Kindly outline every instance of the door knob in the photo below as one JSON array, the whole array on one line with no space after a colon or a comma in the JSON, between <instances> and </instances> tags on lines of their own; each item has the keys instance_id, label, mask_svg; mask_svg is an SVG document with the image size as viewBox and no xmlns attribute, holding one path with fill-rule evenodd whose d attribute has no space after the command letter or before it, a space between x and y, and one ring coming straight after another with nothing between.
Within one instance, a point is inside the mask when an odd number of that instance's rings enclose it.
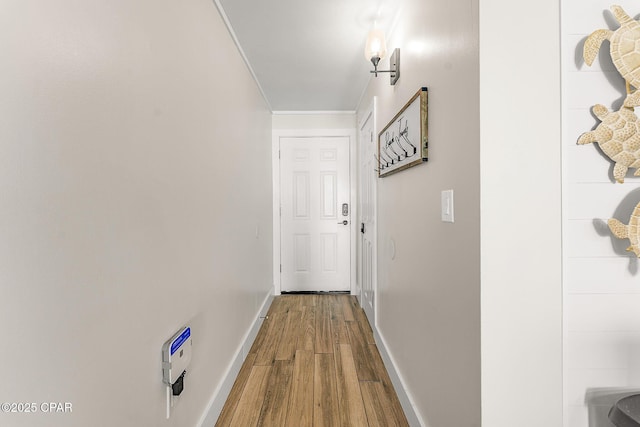
<instances>
[{"instance_id":1,"label":"door knob","mask_svg":"<svg viewBox=\"0 0 640 427\"><path fill-rule=\"evenodd\" d=\"M343 221L337 223L337 224L348 225L348 221L347 220L343 220Z\"/></svg>"}]
</instances>

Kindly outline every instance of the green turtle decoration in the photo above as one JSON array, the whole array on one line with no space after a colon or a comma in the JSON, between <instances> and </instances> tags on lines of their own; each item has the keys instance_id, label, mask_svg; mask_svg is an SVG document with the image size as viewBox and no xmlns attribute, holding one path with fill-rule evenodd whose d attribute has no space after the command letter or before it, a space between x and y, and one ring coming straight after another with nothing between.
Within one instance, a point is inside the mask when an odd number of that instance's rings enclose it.
<instances>
[{"instance_id":1,"label":"green turtle decoration","mask_svg":"<svg viewBox=\"0 0 640 427\"><path fill-rule=\"evenodd\" d=\"M602 150L615 164L613 171L613 175L617 182L622 183L629 168L636 169L634 176L640 176L640 140L640 124L633 110L623 107L619 111L611 112L604 105L598 104L592 107L592 111L601 122L594 130L582 134L576 143L582 145L597 142Z\"/></svg>"},{"instance_id":2,"label":"green turtle decoration","mask_svg":"<svg viewBox=\"0 0 640 427\"><path fill-rule=\"evenodd\" d=\"M624 102L625 107L640 106L640 91L631 92L629 84L636 88L640 88L640 22L633 19L618 5L614 5L610 8L620 27L614 31L606 29L599 29L591 33L585 41L583 51L583 57L587 65L592 65L604 40L610 40L610 54L616 68L627 83L627 96Z\"/></svg>"},{"instance_id":3,"label":"green turtle decoration","mask_svg":"<svg viewBox=\"0 0 640 427\"><path fill-rule=\"evenodd\" d=\"M634 209L629 220L629 224L627 225L616 219L609 219L608 224L609 228L614 236L620 239L629 239L631 244L626 250L635 253L638 258L640 258L640 202Z\"/></svg>"}]
</instances>

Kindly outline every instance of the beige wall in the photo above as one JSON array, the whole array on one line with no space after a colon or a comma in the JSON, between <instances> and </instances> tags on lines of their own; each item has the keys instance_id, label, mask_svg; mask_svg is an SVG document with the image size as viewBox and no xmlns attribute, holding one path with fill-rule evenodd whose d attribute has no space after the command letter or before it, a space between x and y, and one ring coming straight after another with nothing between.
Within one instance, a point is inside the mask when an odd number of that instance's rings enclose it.
<instances>
[{"instance_id":1,"label":"beige wall","mask_svg":"<svg viewBox=\"0 0 640 427\"><path fill-rule=\"evenodd\" d=\"M272 125L274 130L288 129L301 130L307 130L311 129L315 130L326 129L350 129L355 128L355 112L343 112L345 113L329 112L325 113L319 112L304 112L295 114L274 112L272 119Z\"/></svg>"},{"instance_id":2,"label":"beige wall","mask_svg":"<svg viewBox=\"0 0 640 427\"><path fill-rule=\"evenodd\" d=\"M560 132L559 0L545 0L518 11L525 19L504 20L504 11L513 9L512 3L500 0L429 4L408 0L388 46L402 48L402 75L397 86L388 86L386 77L372 81L359 108L360 115L375 94L378 98L378 127L382 127L422 84L429 87L429 163L379 181L378 326L422 421L427 426L543 426L562 426L562 320ZM440 190L455 190L455 224L440 223ZM391 240L395 242L396 254L394 261L390 255Z\"/></svg>"},{"instance_id":3,"label":"beige wall","mask_svg":"<svg viewBox=\"0 0 640 427\"><path fill-rule=\"evenodd\" d=\"M435 427L479 426L480 422L480 207L478 53L478 1L425 2L420 0L407 0L393 35L388 42L389 51L396 47L401 48L401 76L396 86L390 86L387 75L372 80L359 108L360 114L369 106L372 96L377 96L379 132L422 85L429 88L429 162L378 180L378 328L425 425ZM455 223L442 223L440 216L441 190L454 189ZM396 255L392 261L389 247L395 241ZM386 69L386 59L380 68Z\"/></svg>"},{"instance_id":4,"label":"beige wall","mask_svg":"<svg viewBox=\"0 0 640 427\"><path fill-rule=\"evenodd\" d=\"M0 359L0 402L72 402L73 414L0 414L0 426L196 426L267 293L271 291L271 116L211 0L180 2L139 0L134 2L10 0L0 3L0 49L3 56L0 79L0 321L3 331ZM161 373L161 345L184 323L193 327L194 352L184 391L170 420L165 422L165 393Z\"/></svg>"},{"instance_id":5,"label":"beige wall","mask_svg":"<svg viewBox=\"0 0 640 427\"><path fill-rule=\"evenodd\" d=\"M489 427L557 427L562 425L562 283L561 258L561 145L559 0L545 0L518 4L505 0L482 0L480 12L480 97L481 159L482 324L482 425ZM515 12L514 19L505 18L506 11Z\"/></svg>"}]
</instances>

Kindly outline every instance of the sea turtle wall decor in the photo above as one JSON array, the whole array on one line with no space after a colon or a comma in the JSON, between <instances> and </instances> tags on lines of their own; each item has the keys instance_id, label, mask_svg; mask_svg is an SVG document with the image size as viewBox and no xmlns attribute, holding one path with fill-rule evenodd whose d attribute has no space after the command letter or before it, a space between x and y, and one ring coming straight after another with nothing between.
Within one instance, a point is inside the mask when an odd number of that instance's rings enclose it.
<instances>
[{"instance_id":1,"label":"sea turtle wall decor","mask_svg":"<svg viewBox=\"0 0 640 427\"><path fill-rule=\"evenodd\" d=\"M628 86L630 83L635 89L640 88L640 22L633 19L618 5L613 5L610 9L620 26L617 30L599 29L591 33L585 41L583 51L583 57L587 65L591 66L604 40L610 40L610 51L611 57L615 66L618 71L627 82L627 91L628 95L624 102L626 107L640 106L640 92L636 90L633 94Z\"/></svg>"},{"instance_id":2,"label":"sea turtle wall decor","mask_svg":"<svg viewBox=\"0 0 640 427\"><path fill-rule=\"evenodd\" d=\"M604 105L598 104L592 107L592 111L601 122L594 130L582 134L576 143L582 145L597 142L604 153L615 162L613 175L617 182L622 183L629 168L636 169L634 176L640 176L640 140L640 123L632 108L621 107L619 111L611 112Z\"/></svg>"},{"instance_id":3,"label":"sea turtle wall decor","mask_svg":"<svg viewBox=\"0 0 640 427\"><path fill-rule=\"evenodd\" d=\"M640 258L640 203L635 206L628 223L630 224L627 225L616 219L609 219L608 224L609 228L614 236L620 239L629 239L631 244L626 250L635 253L638 258Z\"/></svg>"}]
</instances>

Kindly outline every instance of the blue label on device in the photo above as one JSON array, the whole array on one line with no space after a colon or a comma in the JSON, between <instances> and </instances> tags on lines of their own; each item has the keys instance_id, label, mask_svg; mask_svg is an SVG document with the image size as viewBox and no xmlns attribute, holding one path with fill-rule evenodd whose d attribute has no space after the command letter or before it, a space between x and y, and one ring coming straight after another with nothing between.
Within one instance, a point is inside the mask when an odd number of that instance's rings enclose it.
<instances>
[{"instance_id":1,"label":"blue label on device","mask_svg":"<svg viewBox=\"0 0 640 427\"><path fill-rule=\"evenodd\" d=\"M190 328L186 328L186 329L179 337L175 339L171 346L170 354L173 355L182 345L190 336Z\"/></svg>"}]
</instances>

